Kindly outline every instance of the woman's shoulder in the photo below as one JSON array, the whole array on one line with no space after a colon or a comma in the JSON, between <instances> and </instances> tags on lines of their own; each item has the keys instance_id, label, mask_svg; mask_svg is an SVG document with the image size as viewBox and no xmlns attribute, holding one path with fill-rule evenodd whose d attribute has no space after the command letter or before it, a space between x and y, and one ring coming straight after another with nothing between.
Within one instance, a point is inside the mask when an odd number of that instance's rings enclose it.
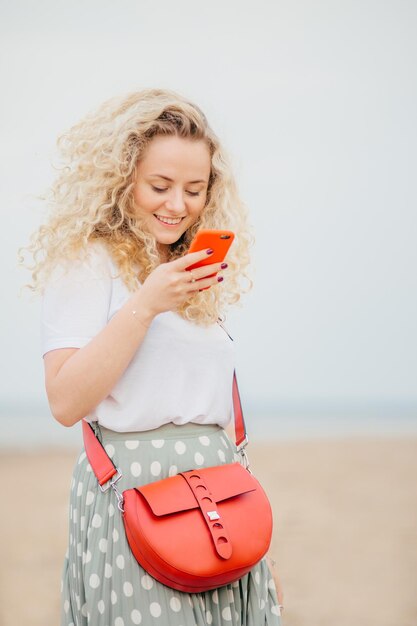
<instances>
[{"instance_id":1,"label":"woman's shoulder","mask_svg":"<svg viewBox=\"0 0 417 626\"><path fill-rule=\"evenodd\" d=\"M105 244L97 239L93 241L89 241L86 247L79 251L73 256L69 257L67 256L60 259L56 262L50 274L48 282L55 283L66 278L72 280L81 281L87 278L107 279L110 278L113 270L113 265L110 254Z\"/></svg>"},{"instance_id":2,"label":"woman's shoulder","mask_svg":"<svg viewBox=\"0 0 417 626\"><path fill-rule=\"evenodd\" d=\"M93 240L88 242L86 251L85 262L90 269L101 271L105 270L106 274L113 268L114 264L112 257L108 248L104 241L98 240Z\"/></svg>"}]
</instances>

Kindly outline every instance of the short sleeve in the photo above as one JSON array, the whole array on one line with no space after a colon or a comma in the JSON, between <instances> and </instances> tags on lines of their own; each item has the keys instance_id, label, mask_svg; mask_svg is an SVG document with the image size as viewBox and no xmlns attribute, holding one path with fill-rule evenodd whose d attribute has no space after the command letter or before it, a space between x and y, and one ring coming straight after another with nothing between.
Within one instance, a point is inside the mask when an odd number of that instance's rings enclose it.
<instances>
[{"instance_id":1,"label":"short sleeve","mask_svg":"<svg viewBox=\"0 0 417 626\"><path fill-rule=\"evenodd\" d=\"M109 258L104 248L99 245L92 245L85 259L67 261L55 267L43 293L41 309L41 348L42 356L47 352L54 349L69 347L81 348L85 345L105 327L108 321L108 315L111 301L112 281Z\"/></svg>"}]
</instances>

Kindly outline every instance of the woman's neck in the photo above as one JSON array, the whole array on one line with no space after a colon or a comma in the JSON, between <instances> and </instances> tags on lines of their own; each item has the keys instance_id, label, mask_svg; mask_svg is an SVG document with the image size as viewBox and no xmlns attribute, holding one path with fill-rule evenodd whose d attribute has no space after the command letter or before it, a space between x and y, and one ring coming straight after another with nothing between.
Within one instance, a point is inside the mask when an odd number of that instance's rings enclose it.
<instances>
[{"instance_id":1,"label":"woman's neck","mask_svg":"<svg viewBox=\"0 0 417 626\"><path fill-rule=\"evenodd\" d=\"M165 244L159 244L158 242L157 247L161 262L162 263L164 263L168 261L169 246Z\"/></svg>"}]
</instances>

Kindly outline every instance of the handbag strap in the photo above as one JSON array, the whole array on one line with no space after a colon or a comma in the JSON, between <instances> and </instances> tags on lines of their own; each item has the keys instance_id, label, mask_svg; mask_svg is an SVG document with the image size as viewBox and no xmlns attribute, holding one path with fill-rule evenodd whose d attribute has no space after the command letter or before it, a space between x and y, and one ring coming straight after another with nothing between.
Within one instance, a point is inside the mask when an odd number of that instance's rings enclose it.
<instances>
[{"instance_id":1,"label":"handbag strap","mask_svg":"<svg viewBox=\"0 0 417 626\"><path fill-rule=\"evenodd\" d=\"M90 464L99 483L101 490L105 491L121 478L121 473L115 466L97 437L90 423L83 418L82 420L82 428L85 451ZM233 378L233 387L232 392L235 432L235 440L237 451L243 451L248 442L239 391L237 381L236 372L234 369ZM108 486L105 488L101 487L110 480L112 479ZM218 322L232 340L233 340L222 324Z\"/></svg>"}]
</instances>

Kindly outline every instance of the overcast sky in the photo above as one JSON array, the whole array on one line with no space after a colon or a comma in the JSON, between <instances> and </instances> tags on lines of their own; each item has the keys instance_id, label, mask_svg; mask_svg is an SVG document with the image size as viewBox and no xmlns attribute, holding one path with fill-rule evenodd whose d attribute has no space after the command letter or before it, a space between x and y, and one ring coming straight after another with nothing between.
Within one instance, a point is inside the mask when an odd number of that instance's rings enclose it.
<instances>
[{"instance_id":1,"label":"overcast sky","mask_svg":"<svg viewBox=\"0 0 417 626\"><path fill-rule=\"evenodd\" d=\"M47 410L40 345L40 301L19 290L30 274L17 267L17 247L28 244L30 234L42 221L45 208L34 198L51 182L56 137L106 98L151 86L174 89L200 104L232 157L241 193L249 207L257 241L254 256L255 289L226 320L238 347L237 374L246 403L263 411L374 410L417 413L416 181L417 161L417 4L413 1L275 1L117 0L40 0L33 2L14 1L1 6L1 185L3 305L0 412L40 412Z\"/></svg>"}]
</instances>

